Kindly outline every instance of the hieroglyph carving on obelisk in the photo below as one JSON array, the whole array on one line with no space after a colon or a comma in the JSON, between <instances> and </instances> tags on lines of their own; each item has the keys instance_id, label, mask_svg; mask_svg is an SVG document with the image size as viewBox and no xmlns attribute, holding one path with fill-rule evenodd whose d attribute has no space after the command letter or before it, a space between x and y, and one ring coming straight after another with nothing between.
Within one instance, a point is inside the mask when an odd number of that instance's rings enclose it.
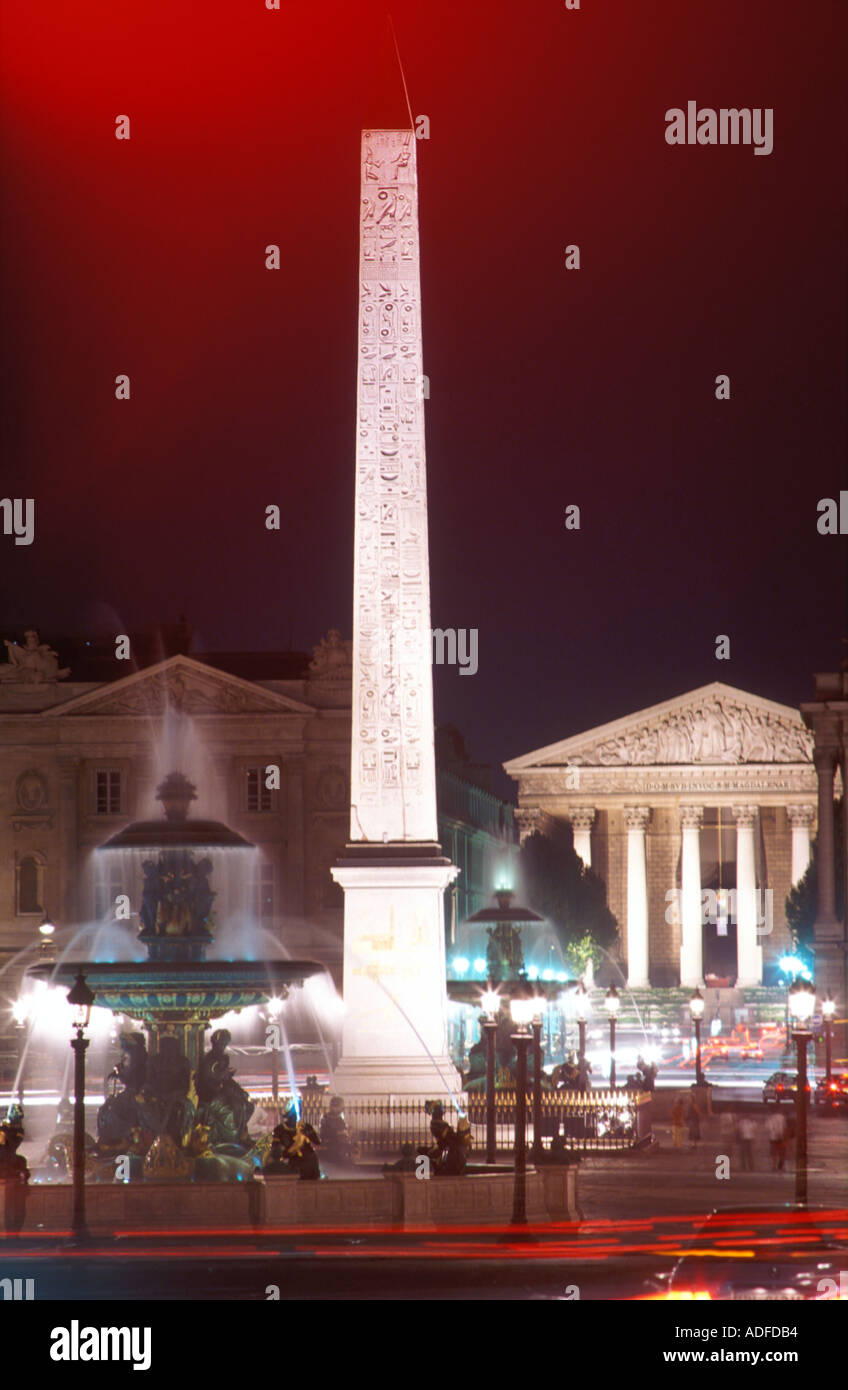
<instances>
[{"instance_id":1,"label":"hieroglyph carving on obelisk","mask_svg":"<svg viewBox=\"0 0 848 1390\"><path fill-rule=\"evenodd\" d=\"M413 131L365 131L362 142L359 301L352 736L351 841L436 841L437 835L433 727L428 547L417 194L416 143Z\"/></svg>"}]
</instances>

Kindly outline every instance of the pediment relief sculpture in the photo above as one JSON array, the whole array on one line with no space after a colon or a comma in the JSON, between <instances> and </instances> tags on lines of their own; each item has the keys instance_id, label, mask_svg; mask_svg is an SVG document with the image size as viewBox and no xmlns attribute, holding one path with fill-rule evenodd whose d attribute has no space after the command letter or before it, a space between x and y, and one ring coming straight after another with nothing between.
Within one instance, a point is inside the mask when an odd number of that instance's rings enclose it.
<instances>
[{"instance_id":1,"label":"pediment relief sculpture","mask_svg":"<svg viewBox=\"0 0 848 1390\"><path fill-rule=\"evenodd\" d=\"M788 763L808 762L812 755L812 736L804 727L774 713L721 696L715 696L694 707L685 708L572 753L569 760L575 765L600 766L691 764Z\"/></svg>"}]
</instances>

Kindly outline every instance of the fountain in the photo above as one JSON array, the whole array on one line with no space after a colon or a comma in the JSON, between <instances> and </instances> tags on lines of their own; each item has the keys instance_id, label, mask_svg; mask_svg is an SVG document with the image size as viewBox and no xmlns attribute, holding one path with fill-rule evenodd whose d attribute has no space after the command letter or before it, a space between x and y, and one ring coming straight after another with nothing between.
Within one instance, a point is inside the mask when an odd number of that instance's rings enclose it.
<instances>
[{"instance_id":1,"label":"fountain","mask_svg":"<svg viewBox=\"0 0 848 1390\"><path fill-rule=\"evenodd\" d=\"M29 977L69 987L82 970L99 1006L138 1021L148 1032L121 1033L122 1059L107 1080L110 1092L98 1114L98 1138L93 1164L112 1177L116 1156L127 1155L136 1175L151 1179L195 1176L213 1180L242 1179L252 1175L251 1141L246 1130L254 1105L234 1077L226 1049L231 1037L225 1028L213 1033L209 1051L203 1052L204 1034L214 1018L277 998L324 970L317 962L286 960L206 960L206 951L214 939L213 853L252 853L254 846L221 822L189 818L189 806L196 797L195 787L183 773L171 771L156 790L165 818L132 822L99 847L98 854L130 850L140 858L143 881L138 939L147 949L148 960L111 963L42 960L26 972Z\"/></svg>"}]
</instances>

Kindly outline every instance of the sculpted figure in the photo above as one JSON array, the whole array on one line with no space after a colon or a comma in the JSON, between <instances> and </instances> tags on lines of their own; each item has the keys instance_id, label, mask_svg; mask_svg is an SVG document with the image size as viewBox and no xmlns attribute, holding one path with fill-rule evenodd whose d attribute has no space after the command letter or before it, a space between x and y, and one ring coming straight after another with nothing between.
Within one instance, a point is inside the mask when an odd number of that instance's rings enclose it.
<instances>
[{"instance_id":1,"label":"sculpted figure","mask_svg":"<svg viewBox=\"0 0 848 1390\"><path fill-rule=\"evenodd\" d=\"M204 858L193 866L191 885L191 907L192 925L195 930L209 928L213 902L216 895L210 886L209 879L213 869L212 861L208 858Z\"/></svg>"},{"instance_id":2,"label":"sculpted figure","mask_svg":"<svg viewBox=\"0 0 848 1390\"><path fill-rule=\"evenodd\" d=\"M8 639L3 639L8 655L8 665L0 667L0 680L31 684L39 684L64 679L70 674L70 668L59 669L57 653L45 643L40 643L38 632L31 628L25 633L23 647Z\"/></svg>"},{"instance_id":3,"label":"sculpted figure","mask_svg":"<svg viewBox=\"0 0 848 1390\"><path fill-rule=\"evenodd\" d=\"M232 1038L227 1029L221 1029L212 1034L210 1050L203 1056L196 1072L196 1089L199 1102L198 1118L203 1122L207 1122L207 1109L213 1116L215 1111L209 1109L218 1103L232 1118L232 1126L239 1143L247 1144L247 1125L254 1109L254 1104L244 1090L235 1080L235 1074L230 1066L226 1049Z\"/></svg>"},{"instance_id":4,"label":"sculpted figure","mask_svg":"<svg viewBox=\"0 0 848 1390\"><path fill-rule=\"evenodd\" d=\"M139 917L143 933L152 934L156 929L160 888L157 866L151 859L142 863L143 882L142 895Z\"/></svg>"}]
</instances>

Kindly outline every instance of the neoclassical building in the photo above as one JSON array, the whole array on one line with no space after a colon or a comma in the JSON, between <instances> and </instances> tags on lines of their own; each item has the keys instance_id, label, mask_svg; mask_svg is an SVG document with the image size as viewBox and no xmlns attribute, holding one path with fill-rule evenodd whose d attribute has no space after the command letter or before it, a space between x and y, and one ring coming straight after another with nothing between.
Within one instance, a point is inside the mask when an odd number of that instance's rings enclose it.
<instances>
[{"instance_id":1,"label":"neoclassical building","mask_svg":"<svg viewBox=\"0 0 848 1390\"><path fill-rule=\"evenodd\" d=\"M0 1003L12 1002L20 974L33 957L19 954L39 941L38 928L47 913L63 932L111 920L118 895L129 895L134 926L140 900L139 866L94 851L129 821L162 814L154 793L165 773L177 766L197 784L196 814L223 820L258 848L248 879L237 865L215 866L216 911L219 921L244 919L246 935L233 949L252 949L249 933L257 928L277 935L291 955L319 959L341 984L343 895L329 872L345 847L349 824L352 668L351 645L332 630L310 654L295 652L196 653L187 626L175 625L164 643L131 638L132 660L116 660L114 646L57 640L61 658L33 632L8 648L8 662L0 661L0 970L4 967ZM517 852L513 809L485 785L490 771L472 763L454 730L436 774L442 847L462 871L446 902L446 930L450 940L457 921L487 902L504 857Z\"/></svg>"},{"instance_id":2,"label":"neoclassical building","mask_svg":"<svg viewBox=\"0 0 848 1390\"><path fill-rule=\"evenodd\" d=\"M774 982L777 960L791 944L785 916L785 896L807 867L816 820L817 776L812 757L812 738L798 711L717 681L678 697L514 759L503 765L519 789L517 818L521 839L561 818L571 822L576 850L606 881L609 905L620 923L621 947L630 987L724 983L741 987Z\"/></svg>"}]
</instances>

